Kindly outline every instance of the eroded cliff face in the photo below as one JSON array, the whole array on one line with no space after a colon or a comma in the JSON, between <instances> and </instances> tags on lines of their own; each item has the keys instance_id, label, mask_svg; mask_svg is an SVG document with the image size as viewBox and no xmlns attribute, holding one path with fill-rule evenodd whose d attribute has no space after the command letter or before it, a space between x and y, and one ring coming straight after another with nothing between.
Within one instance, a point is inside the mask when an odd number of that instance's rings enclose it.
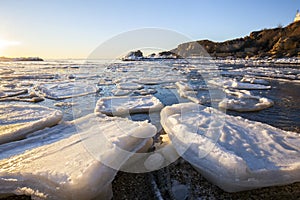
<instances>
[{"instance_id":1,"label":"eroded cliff face","mask_svg":"<svg viewBox=\"0 0 300 200\"><path fill-rule=\"evenodd\" d=\"M240 38L223 42L215 42L207 40L203 40L191 42L186 43L178 45L179 46L171 51L183 57L194 56L204 56L208 54L213 57L226 57L231 56L240 58L253 57L261 58L264 57L272 57L276 58L287 57L300 57L300 21L291 24L286 27L282 28L266 29L259 31L253 31L250 35L243 38ZM202 50L205 49L207 53Z\"/></svg>"}]
</instances>

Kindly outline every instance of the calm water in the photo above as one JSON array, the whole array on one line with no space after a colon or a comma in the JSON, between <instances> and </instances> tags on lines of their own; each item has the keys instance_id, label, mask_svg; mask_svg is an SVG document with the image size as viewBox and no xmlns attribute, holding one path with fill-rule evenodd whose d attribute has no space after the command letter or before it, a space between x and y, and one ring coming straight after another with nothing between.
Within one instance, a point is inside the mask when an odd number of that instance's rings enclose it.
<instances>
[{"instance_id":1,"label":"calm water","mask_svg":"<svg viewBox=\"0 0 300 200\"><path fill-rule=\"evenodd\" d=\"M300 132L300 84L295 84L291 82L279 82L274 80L270 82L273 89L265 91L255 91L252 93L262 96L266 97L274 101L274 106L270 108L256 112L241 113L229 111L227 111L228 114L237 115L241 116L248 119L265 123L272 125L272 126L291 131Z\"/></svg>"}]
</instances>

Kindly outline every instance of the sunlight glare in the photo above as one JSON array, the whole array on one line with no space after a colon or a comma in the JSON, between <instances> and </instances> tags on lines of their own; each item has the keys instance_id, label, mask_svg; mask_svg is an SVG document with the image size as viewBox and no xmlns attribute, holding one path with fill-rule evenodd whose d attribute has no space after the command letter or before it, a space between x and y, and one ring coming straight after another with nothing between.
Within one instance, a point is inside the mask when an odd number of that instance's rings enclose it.
<instances>
[{"instance_id":1,"label":"sunlight glare","mask_svg":"<svg viewBox=\"0 0 300 200\"><path fill-rule=\"evenodd\" d=\"M11 46L20 45L20 42L16 41L1 40L0 38L0 57L3 52L5 48L6 47Z\"/></svg>"}]
</instances>

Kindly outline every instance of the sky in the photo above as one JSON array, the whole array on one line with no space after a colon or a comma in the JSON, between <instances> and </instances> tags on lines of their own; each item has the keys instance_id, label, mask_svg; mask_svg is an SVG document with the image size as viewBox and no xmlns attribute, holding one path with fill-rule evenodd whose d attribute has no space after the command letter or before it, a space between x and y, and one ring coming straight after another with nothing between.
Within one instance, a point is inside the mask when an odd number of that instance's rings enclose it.
<instances>
[{"instance_id":1,"label":"sky","mask_svg":"<svg viewBox=\"0 0 300 200\"><path fill-rule=\"evenodd\" d=\"M121 35L131 31L149 28L153 28L175 32L189 40L209 39L215 41L222 41L246 36L252 31L267 28L273 28L279 25L285 26L292 22L298 9L300 9L300 0L193 0L153 0L149 1L143 0L114 0L108 1L94 0L0 0L0 56L19 57L38 56L45 59L56 58L87 58L96 48ZM156 48L173 48L183 41L179 39L172 44L152 47ZM106 48L106 57L113 56L114 48ZM123 41L121 45L129 45L132 41ZM137 37L144 38L141 34ZM161 43L165 42L161 38Z\"/></svg>"}]
</instances>

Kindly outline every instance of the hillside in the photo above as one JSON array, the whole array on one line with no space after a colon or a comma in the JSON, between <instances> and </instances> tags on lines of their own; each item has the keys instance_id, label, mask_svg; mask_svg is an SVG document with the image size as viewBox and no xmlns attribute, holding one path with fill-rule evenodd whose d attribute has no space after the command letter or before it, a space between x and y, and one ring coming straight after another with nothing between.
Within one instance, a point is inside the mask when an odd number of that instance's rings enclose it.
<instances>
[{"instance_id":1,"label":"hillside","mask_svg":"<svg viewBox=\"0 0 300 200\"><path fill-rule=\"evenodd\" d=\"M170 51L176 54L184 57L193 56L201 56L201 50L202 46L212 57L227 57L231 56L239 58L244 58L248 57L256 58L271 57L275 58L290 57L300 57L300 21L291 24L283 28L265 29L258 31L253 31L250 35L243 38L240 38L223 42L215 42L208 40L203 40L185 43L178 45L178 47Z\"/></svg>"}]
</instances>

